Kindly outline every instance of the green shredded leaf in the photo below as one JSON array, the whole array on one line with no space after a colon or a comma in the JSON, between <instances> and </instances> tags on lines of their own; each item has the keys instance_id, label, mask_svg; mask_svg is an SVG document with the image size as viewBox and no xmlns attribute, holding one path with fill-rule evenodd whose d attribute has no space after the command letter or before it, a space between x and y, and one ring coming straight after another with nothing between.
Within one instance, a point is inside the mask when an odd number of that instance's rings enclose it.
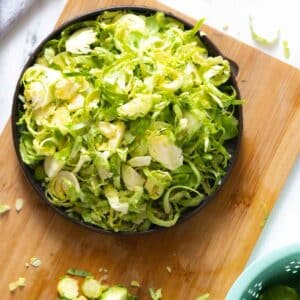
<instances>
[{"instance_id":1,"label":"green shredded leaf","mask_svg":"<svg viewBox=\"0 0 300 300\"><path fill-rule=\"evenodd\" d=\"M280 30L278 29L275 36L273 38L269 39L264 37L257 33L255 29L254 28L253 23L253 19L251 15L249 18L249 24L252 38L257 42L265 46L272 46L278 43L280 36Z\"/></svg>"},{"instance_id":2,"label":"green shredded leaf","mask_svg":"<svg viewBox=\"0 0 300 300\"><path fill-rule=\"evenodd\" d=\"M81 269L77 269L71 268L73 269L69 269L67 272L68 275L78 276L83 277L87 277L93 275L89 272Z\"/></svg>"},{"instance_id":3,"label":"green shredded leaf","mask_svg":"<svg viewBox=\"0 0 300 300\"><path fill-rule=\"evenodd\" d=\"M288 41L284 40L282 43L284 56L287 60L288 59L290 58L290 50L289 46Z\"/></svg>"},{"instance_id":4,"label":"green shredded leaf","mask_svg":"<svg viewBox=\"0 0 300 300\"><path fill-rule=\"evenodd\" d=\"M205 22L205 18L203 18L199 20L195 25L190 32L192 34L190 35L195 35L200 29L204 23Z\"/></svg>"},{"instance_id":5,"label":"green shredded leaf","mask_svg":"<svg viewBox=\"0 0 300 300\"><path fill-rule=\"evenodd\" d=\"M0 204L0 215L5 213L9 211L10 209L10 205L4 204Z\"/></svg>"},{"instance_id":6,"label":"green shredded leaf","mask_svg":"<svg viewBox=\"0 0 300 300\"><path fill-rule=\"evenodd\" d=\"M44 46L34 64L22 74L20 101L21 109L18 121L20 150L22 159L33 171L34 177L44 188L47 199L54 205L62 208L71 217L103 229L117 232L146 231L155 226L172 227L188 211L199 205L204 198L216 191L232 159L226 142L238 135L238 121L235 116L237 106L242 104L230 81L231 72L229 62L221 56L210 57L199 32L204 18L188 31L183 24L161 12L145 15L125 10L101 13L97 18L68 26L63 32Z\"/></svg>"},{"instance_id":7,"label":"green shredded leaf","mask_svg":"<svg viewBox=\"0 0 300 300\"><path fill-rule=\"evenodd\" d=\"M130 285L133 287L135 287L139 288L140 287L140 283L138 281L134 280L132 280Z\"/></svg>"},{"instance_id":8,"label":"green shredded leaf","mask_svg":"<svg viewBox=\"0 0 300 300\"><path fill-rule=\"evenodd\" d=\"M161 288L157 290L152 289L154 288L149 288L149 293L152 300L161 300L162 298L162 290Z\"/></svg>"}]
</instances>

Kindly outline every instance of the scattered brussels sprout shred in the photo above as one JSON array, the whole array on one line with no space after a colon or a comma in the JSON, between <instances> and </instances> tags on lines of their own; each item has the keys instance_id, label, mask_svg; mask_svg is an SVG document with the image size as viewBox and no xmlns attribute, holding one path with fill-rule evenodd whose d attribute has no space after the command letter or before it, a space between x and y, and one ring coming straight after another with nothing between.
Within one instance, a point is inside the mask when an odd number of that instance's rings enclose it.
<instances>
[{"instance_id":1,"label":"scattered brussels sprout shred","mask_svg":"<svg viewBox=\"0 0 300 300\"><path fill-rule=\"evenodd\" d=\"M35 257L32 257L30 260L30 264L35 267L39 267L42 263L40 259Z\"/></svg>"},{"instance_id":2,"label":"scattered brussels sprout shred","mask_svg":"<svg viewBox=\"0 0 300 300\"><path fill-rule=\"evenodd\" d=\"M21 198L17 198L15 204L15 208L17 212L20 212L23 207L24 203L24 200Z\"/></svg>"},{"instance_id":3,"label":"scattered brussels sprout shred","mask_svg":"<svg viewBox=\"0 0 300 300\"><path fill-rule=\"evenodd\" d=\"M152 300L161 300L162 298L162 292L161 288L157 290L152 289L154 288L149 288L149 293Z\"/></svg>"},{"instance_id":4,"label":"scattered brussels sprout shred","mask_svg":"<svg viewBox=\"0 0 300 300\"><path fill-rule=\"evenodd\" d=\"M134 280L132 280L130 285L133 287L139 288L140 287L140 283L138 281Z\"/></svg>"},{"instance_id":5,"label":"scattered brussels sprout shred","mask_svg":"<svg viewBox=\"0 0 300 300\"><path fill-rule=\"evenodd\" d=\"M16 281L9 283L9 290L10 292L14 292L16 289L25 287L26 283L26 279L23 277L19 277Z\"/></svg>"},{"instance_id":6,"label":"scattered brussels sprout shred","mask_svg":"<svg viewBox=\"0 0 300 300\"><path fill-rule=\"evenodd\" d=\"M87 277L93 275L89 272L84 270L78 269L77 269L71 268L73 269L69 269L67 272L68 275L70 275L82 277Z\"/></svg>"},{"instance_id":7,"label":"scattered brussels sprout shred","mask_svg":"<svg viewBox=\"0 0 300 300\"><path fill-rule=\"evenodd\" d=\"M10 205L5 204L1 204L0 202L0 215L1 215L9 211L10 211L11 208Z\"/></svg>"},{"instance_id":8,"label":"scattered brussels sprout shred","mask_svg":"<svg viewBox=\"0 0 300 300\"><path fill-rule=\"evenodd\" d=\"M253 24L253 19L251 15L249 18L249 23L251 35L253 39L254 40L260 44L266 46L272 46L276 45L279 41L280 37L280 30L278 29L275 36L274 37L269 39L265 37L262 36L255 31Z\"/></svg>"},{"instance_id":9,"label":"scattered brussels sprout shred","mask_svg":"<svg viewBox=\"0 0 300 300\"><path fill-rule=\"evenodd\" d=\"M285 58L288 59L290 58L290 50L289 46L288 41L284 40L282 43L283 49L283 53Z\"/></svg>"}]
</instances>

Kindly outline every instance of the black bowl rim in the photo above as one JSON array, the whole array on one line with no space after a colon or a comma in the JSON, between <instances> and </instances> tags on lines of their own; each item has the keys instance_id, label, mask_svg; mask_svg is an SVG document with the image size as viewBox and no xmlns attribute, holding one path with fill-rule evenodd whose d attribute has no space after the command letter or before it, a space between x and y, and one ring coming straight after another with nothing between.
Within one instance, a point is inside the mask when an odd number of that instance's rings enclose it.
<instances>
[{"instance_id":1,"label":"black bowl rim","mask_svg":"<svg viewBox=\"0 0 300 300\"><path fill-rule=\"evenodd\" d=\"M53 209L60 215L72 222L86 228L96 232L110 235L127 236L142 236L146 234L163 231L170 230L197 214L206 204L216 196L224 185L232 171L237 159L240 149L243 127L243 113L242 106L238 106L236 111L239 123L238 136L230 141L236 140L236 145L231 157L227 170L218 187L213 193L204 198L200 205L182 215L182 216L174 226L167 228L168 227L155 226L145 231L114 231L106 230L83 221L72 218L65 213L62 207L54 206L45 196L44 190L33 177L31 174L31 170L22 160L19 147L19 133L17 123L18 103L19 101L18 96L22 77L27 68L31 66L34 62L39 53L47 42L59 34L67 27L75 23L93 19L105 11L127 10L144 14L152 14L158 12L162 12L167 16L175 19L183 24L187 28L193 28L192 24L171 12L144 6L126 5L128 6L112 6L91 11L73 18L65 22L50 33L44 38L30 55L20 74L15 90L13 98L13 103L11 117L12 132L13 142L18 161L25 177L38 195L40 200L45 203ZM209 47L213 52L229 61L231 68L231 73L230 80L237 93L237 96L240 100L240 94L236 79L238 71L238 65L233 61L222 54L222 53L206 35L201 35L199 30L199 36L207 48Z\"/></svg>"}]
</instances>

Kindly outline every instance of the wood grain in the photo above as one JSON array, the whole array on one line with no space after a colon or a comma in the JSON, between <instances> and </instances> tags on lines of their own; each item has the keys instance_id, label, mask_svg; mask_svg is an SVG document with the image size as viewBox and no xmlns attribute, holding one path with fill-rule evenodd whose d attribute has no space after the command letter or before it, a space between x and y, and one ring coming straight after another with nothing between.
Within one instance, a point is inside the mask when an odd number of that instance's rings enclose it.
<instances>
[{"instance_id":1,"label":"wood grain","mask_svg":"<svg viewBox=\"0 0 300 300\"><path fill-rule=\"evenodd\" d=\"M228 181L217 197L207 207L191 220L174 229L141 237L115 237L94 233L73 224L57 215L49 208L40 202L33 190L29 187L20 171L13 148L10 124L7 125L0 139L0 200L14 205L16 197L23 197L26 201L23 210L18 214L13 210L9 213L0 217L1 234L0 239L0 291L1 299L55 299L55 288L57 280L70 267L85 268L97 274L99 268L103 267L109 269L109 282L129 284L132 279L138 280L144 288L136 293L143 299L147 299L146 289L150 287L162 287L167 299L192 299L204 292L210 292L212 300L224 299L226 293L243 268L261 231L264 218L274 204L299 151L300 139L299 131L300 111L300 71L266 55L205 25L204 30L222 51L226 55L238 63L240 68L238 80L242 95L246 100L244 108L244 132L241 150L237 163ZM59 24L72 17L103 6L131 4L143 5L172 10L154 1L123 1L69 0L59 20ZM7 284L20 276L26 276L27 284L24 290L9 294ZM34 255L42 259L42 266L36 269L32 267L26 269L24 264ZM167 265L173 269L170 275L166 270Z\"/></svg>"}]
</instances>

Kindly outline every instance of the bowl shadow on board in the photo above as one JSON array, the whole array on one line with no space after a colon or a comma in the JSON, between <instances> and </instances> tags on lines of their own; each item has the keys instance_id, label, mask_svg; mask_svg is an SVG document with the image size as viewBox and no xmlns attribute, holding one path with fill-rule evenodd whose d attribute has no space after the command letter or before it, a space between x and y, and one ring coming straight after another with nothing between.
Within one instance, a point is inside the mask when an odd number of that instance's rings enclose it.
<instances>
[{"instance_id":1,"label":"bowl shadow on board","mask_svg":"<svg viewBox=\"0 0 300 300\"><path fill-rule=\"evenodd\" d=\"M19 163L29 184L34 188L40 199L54 209L57 213L66 218L74 223L78 224L96 232L114 235L142 235L146 233L156 232L168 229L167 228L155 226L146 231L138 232L114 232L102 229L96 226L86 223L79 219L75 219L68 216L63 208L56 206L49 202L45 196L44 190L40 182L36 181L33 176L33 170L22 161L19 147L20 129L16 123L18 119L19 113L23 109L21 103L18 99L18 95L22 93L21 80L22 76L26 69L32 65L45 44L49 40L58 36L62 30L74 23L94 19L101 13L105 11L128 10L141 14L148 15L161 11L166 15L175 19L184 24L186 29L191 29L193 25L169 12L158 10L152 8L133 6L117 6L94 11L75 18L65 23L48 35L32 53L22 71L14 94L12 112L12 130L14 146ZM231 155L231 157L226 170L226 174L222 179L218 188L210 195L205 197L198 207L188 210L173 227L176 227L198 213L207 203L213 199L220 190L226 181L230 173L238 155L241 141L243 124L242 107L235 107L234 116L239 120L239 129L238 136L226 142L225 146ZM237 64L228 58L224 57L221 52L211 41L207 36L198 34L206 47L210 56L217 56L221 55L229 61L231 68L231 76L229 82L235 89L237 93L237 97L240 98L240 94L235 77L237 76L239 68Z\"/></svg>"}]
</instances>

